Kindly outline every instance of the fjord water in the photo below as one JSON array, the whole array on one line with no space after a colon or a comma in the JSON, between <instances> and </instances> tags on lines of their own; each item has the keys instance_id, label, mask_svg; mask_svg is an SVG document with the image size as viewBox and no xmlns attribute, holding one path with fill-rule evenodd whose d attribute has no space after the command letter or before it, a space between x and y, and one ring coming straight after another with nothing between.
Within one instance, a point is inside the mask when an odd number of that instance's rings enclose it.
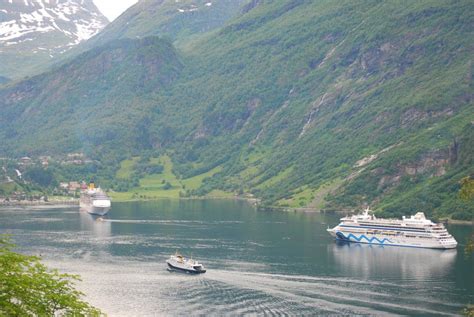
<instances>
[{"instance_id":1,"label":"fjord water","mask_svg":"<svg viewBox=\"0 0 474 317\"><path fill-rule=\"evenodd\" d=\"M189 314L214 315L230 314L305 315L315 314L410 315L457 315L466 304L474 302L474 260L465 256L462 247L472 230L471 226L449 225L448 229L460 243L457 250L436 250L373 246L357 244L338 244L326 233L326 228L337 224L340 216L314 213L259 212L247 203L240 201L194 200L170 201L164 200L155 202L115 203L109 215L102 219L94 217L73 207L25 209L21 208L0 208L0 233L12 233L20 251L41 256L47 265L69 273L80 274L83 280L78 287L87 294L87 300L112 316ZM196 276L166 271L165 259L177 250L199 260L207 267L208 273Z\"/></svg>"}]
</instances>

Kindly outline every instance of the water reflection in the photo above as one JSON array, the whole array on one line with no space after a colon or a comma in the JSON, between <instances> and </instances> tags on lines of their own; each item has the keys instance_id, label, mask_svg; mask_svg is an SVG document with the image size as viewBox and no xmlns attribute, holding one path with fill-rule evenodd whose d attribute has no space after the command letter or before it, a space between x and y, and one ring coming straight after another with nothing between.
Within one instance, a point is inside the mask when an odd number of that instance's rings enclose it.
<instances>
[{"instance_id":1,"label":"water reflection","mask_svg":"<svg viewBox=\"0 0 474 317\"><path fill-rule=\"evenodd\" d=\"M111 236L111 222L104 217L100 217L94 216L86 212L79 211L80 217L80 227L82 231L87 231L91 232L97 238L107 238Z\"/></svg>"},{"instance_id":2,"label":"water reflection","mask_svg":"<svg viewBox=\"0 0 474 317\"><path fill-rule=\"evenodd\" d=\"M15 233L16 243L28 254L42 254L46 264L61 271L80 275L84 281L77 285L87 296L87 300L112 316L197 315L328 315L444 315L457 314L468 302L474 302L473 283L474 277L473 260L464 259L462 249L447 251L372 246L355 244L336 245L326 231L327 225L336 225L339 220L339 215L272 212L258 212L238 201L164 201L114 204L114 211L103 219L79 212L78 208L10 211L0 211L0 231ZM177 250L189 255L193 254L207 266L208 273L196 277L166 272L166 258ZM472 227L449 227L458 241L464 241L470 235Z\"/></svg>"},{"instance_id":3,"label":"water reflection","mask_svg":"<svg viewBox=\"0 0 474 317\"><path fill-rule=\"evenodd\" d=\"M330 252L334 257L336 263L345 274L367 278L380 276L422 280L436 278L447 275L455 262L457 249L445 250L441 250L401 247L392 247L363 244L341 242L337 242L329 246Z\"/></svg>"}]
</instances>

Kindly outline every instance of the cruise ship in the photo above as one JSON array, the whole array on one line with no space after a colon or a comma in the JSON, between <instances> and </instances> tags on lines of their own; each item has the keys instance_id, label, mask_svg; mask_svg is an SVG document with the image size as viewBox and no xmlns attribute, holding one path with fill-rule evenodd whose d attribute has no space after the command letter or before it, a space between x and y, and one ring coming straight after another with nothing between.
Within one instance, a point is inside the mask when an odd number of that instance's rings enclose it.
<instances>
[{"instance_id":1,"label":"cruise ship","mask_svg":"<svg viewBox=\"0 0 474 317\"><path fill-rule=\"evenodd\" d=\"M337 240L341 241L391 246L396 246L439 249L449 249L456 248L457 242L442 224L438 224L426 219L424 213L419 212L409 217L403 217L402 220L396 219L377 219L374 214L369 214L370 211L368 207L362 214L344 217L340 219L341 223L331 229L326 230Z\"/></svg>"},{"instance_id":2,"label":"cruise ship","mask_svg":"<svg viewBox=\"0 0 474 317\"><path fill-rule=\"evenodd\" d=\"M95 188L93 183L91 183L88 188L81 191L80 200L80 208L86 211L90 214L96 215L103 216L108 213L111 207L111 200L104 191L99 188Z\"/></svg>"}]
</instances>

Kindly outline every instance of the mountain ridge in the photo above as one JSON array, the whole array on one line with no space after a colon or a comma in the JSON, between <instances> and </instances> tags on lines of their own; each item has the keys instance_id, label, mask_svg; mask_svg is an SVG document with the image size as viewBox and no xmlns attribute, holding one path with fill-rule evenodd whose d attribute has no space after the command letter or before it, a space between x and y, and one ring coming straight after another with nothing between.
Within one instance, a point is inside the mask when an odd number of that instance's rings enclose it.
<instances>
[{"instance_id":1,"label":"mountain ridge","mask_svg":"<svg viewBox=\"0 0 474 317\"><path fill-rule=\"evenodd\" d=\"M26 75L32 74L34 70L44 70L53 60L83 41L91 37L104 28L108 21L97 8L91 0L62 0L56 1L34 0L12 0L0 4L0 55L3 61L0 67L0 75L12 78L20 78Z\"/></svg>"},{"instance_id":2,"label":"mountain ridge","mask_svg":"<svg viewBox=\"0 0 474 317\"><path fill-rule=\"evenodd\" d=\"M183 0L179 1L169 0L152 1L140 1L131 7L110 24L99 34L86 43L84 43L84 49L90 48L94 46L114 39L129 38L140 38L150 36L157 36L169 38L173 41L177 41L208 32L223 26L230 19L239 14L242 6L248 0Z\"/></svg>"}]
</instances>

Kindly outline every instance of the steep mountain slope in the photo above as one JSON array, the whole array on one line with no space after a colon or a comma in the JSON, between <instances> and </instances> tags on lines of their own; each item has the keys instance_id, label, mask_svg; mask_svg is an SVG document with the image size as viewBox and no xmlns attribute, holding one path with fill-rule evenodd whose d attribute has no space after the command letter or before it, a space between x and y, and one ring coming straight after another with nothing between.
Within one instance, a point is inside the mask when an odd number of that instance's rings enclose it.
<instances>
[{"instance_id":1,"label":"steep mountain slope","mask_svg":"<svg viewBox=\"0 0 474 317\"><path fill-rule=\"evenodd\" d=\"M472 134L474 117L472 70L474 4L470 1L381 2L377 1L322 1L287 0L283 1L252 1L242 14L223 27L195 41L180 46L179 58L173 55L171 65L177 65L165 86L151 87L112 99L119 104L110 110L104 130L93 132L99 137L84 142L72 133L60 133L78 128L74 121L57 120L64 103L71 102L70 91L83 108L80 113L101 114L103 100L83 89L78 92L63 88L70 72L67 68L48 74L0 91L0 108L8 114L0 128L2 153L49 152L87 148L107 150L110 156L168 153L173 159L173 172L182 179L211 173L198 188L180 188L185 195L203 195L216 189L243 194L252 193L266 204L295 207L330 208L351 208L370 203L391 213L410 212L415 209L443 216L452 212L449 207L453 204L464 209L456 199L457 180L473 172ZM75 85L93 88L95 77L81 71L74 79ZM108 99L119 93L113 81L99 85ZM136 73L132 65L123 65L122 74ZM78 70L82 69L81 58L68 64ZM32 115L36 109L50 110L49 115ZM104 132L118 126L112 133Z\"/></svg>"},{"instance_id":2,"label":"steep mountain slope","mask_svg":"<svg viewBox=\"0 0 474 317\"><path fill-rule=\"evenodd\" d=\"M12 78L19 78L36 69L42 69L40 66L51 61L51 59L67 51L79 43L91 37L104 28L108 21L95 6L92 0L59 0L55 1L43 0L13 0L0 2L0 60L0 75Z\"/></svg>"},{"instance_id":3,"label":"steep mountain slope","mask_svg":"<svg viewBox=\"0 0 474 317\"><path fill-rule=\"evenodd\" d=\"M177 55L170 43L156 38L146 38L141 40L117 40L78 56L74 61L66 64L55 70L19 83L0 92L2 114L0 121L3 144L9 149L16 149L17 153L23 151L31 153L58 153L79 150L94 155L98 152L106 156L119 148L140 149L145 141L140 133L146 133L145 126L148 121L146 99L137 99L151 91L157 92L167 87L179 75L181 64ZM130 135L128 129L142 131L135 135Z\"/></svg>"},{"instance_id":4,"label":"steep mountain slope","mask_svg":"<svg viewBox=\"0 0 474 317\"><path fill-rule=\"evenodd\" d=\"M355 207L365 203L391 205L392 212L409 202L401 199L394 205L394 198L417 188L425 193L424 201L432 197L431 182L434 177L448 177L450 195L454 194L459 174L473 173L472 164L458 164L459 155L449 156L449 149L459 140L455 153L470 147L468 136L474 119L472 69L474 29L471 23L473 4L469 2L377 3L370 1L351 3L288 1L265 3L224 28L218 35L196 45L189 53L190 66L187 91L193 96L193 109L201 109L193 132L182 136L186 141L176 155L180 173L189 176L222 164L224 169L203 187L203 192L215 188L252 192L270 203L277 201L282 205L325 207L317 196L333 193L332 208ZM449 213L449 204L445 196L438 205L425 204L427 213L438 207ZM173 100L172 104L175 109L181 100ZM166 122L179 122L179 118L173 117ZM383 178L396 180L399 176L399 181L383 182ZM367 172L374 176L369 179L364 176ZM351 191L355 186L361 190Z\"/></svg>"},{"instance_id":5,"label":"steep mountain slope","mask_svg":"<svg viewBox=\"0 0 474 317\"><path fill-rule=\"evenodd\" d=\"M239 13L242 5L248 0L167 0L151 1L141 0L129 9L104 29L105 30L86 44L85 47L89 47L115 39L126 38L140 38L148 36L154 36L167 37L173 40L179 40L190 36L207 32L222 26L230 19Z\"/></svg>"}]
</instances>

